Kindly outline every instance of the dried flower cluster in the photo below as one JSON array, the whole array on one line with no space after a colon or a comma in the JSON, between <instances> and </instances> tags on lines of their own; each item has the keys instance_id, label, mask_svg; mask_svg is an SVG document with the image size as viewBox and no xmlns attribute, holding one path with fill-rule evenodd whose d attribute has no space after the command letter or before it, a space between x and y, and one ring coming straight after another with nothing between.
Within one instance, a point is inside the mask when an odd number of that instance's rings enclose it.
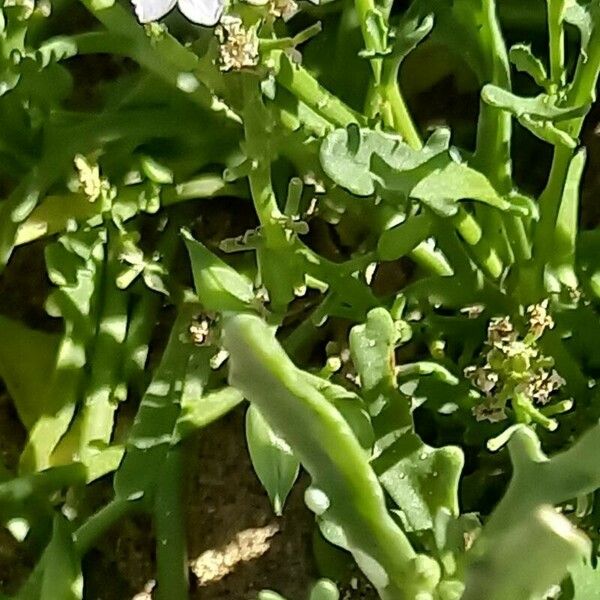
<instances>
[{"instance_id":1,"label":"dried flower cluster","mask_svg":"<svg viewBox=\"0 0 600 600\"><path fill-rule=\"evenodd\" d=\"M507 404L518 396L520 405L531 406L530 411L534 416L538 412L533 405L544 406L551 400L551 396L565 384L564 380L553 368L553 360L540 352L537 342L546 330L554 327L554 322L548 311L548 300L528 307L526 312L528 319L528 330L525 336L521 336L508 316L496 317L489 322L487 333L485 360L483 365L469 365L463 373L484 395L483 401L473 408L473 413L477 420L495 422L505 419Z\"/></svg>"},{"instance_id":2,"label":"dried flower cluster","mask_svg":"<svg viewBox=\"0 0 600 600\"><path fill-rule=\"evenodd\" d=\"M565 384L565 380L554 369L550 372L543 369L540 369L539 373L528 383L526 392L529 397L534 400L537 404L544 405L548 403L552 394L560 389Z\"/></svg>"},{"instance_id":3,"label":"dried flower cluster","mask_svg":"<svg viewBox=\"0 0 600 600\"><path fill-rule=\"evenodd\" d=\"M221 20L220 25L215 29L215 33L220 42L219 55L220 69L225 72L255 67L258 63L259 59L259 44L257 34L255 28L246 28L243 24L242 20L237 17L229 16L224 16Z\"/></svg>"},{"instance_id":4,"label":"dried flower cluster","mask_svg":"<svg viewBox=\"0 0 600 600\"><path fill-rule=\"evenodd\" d=\"M530 306L527 310L527 314L529 315L529 325L531 334L538 338L543 334L546 328L551 329L554 327L554 322L551 316L549 315L547 310L548 306L548 300L546 299L541 303Z\"/></svg>"},{"instance_id":5,"label":"dried flower cluster","mask_svg":"<svg viewBox=\"0 0 600 600\"><path fill-rule=\"evenodd\" d=\"M269 14L276 18L281 18L286 21L292 18L298 11L298 4L293 0L270 0L269 5Z\"/></svg>"}]
</instances>

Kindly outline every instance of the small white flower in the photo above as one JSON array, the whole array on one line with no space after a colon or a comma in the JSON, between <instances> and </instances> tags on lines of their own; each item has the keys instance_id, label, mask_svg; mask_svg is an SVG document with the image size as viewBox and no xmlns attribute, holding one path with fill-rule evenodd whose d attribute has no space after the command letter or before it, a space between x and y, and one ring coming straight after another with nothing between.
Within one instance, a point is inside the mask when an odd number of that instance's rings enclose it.
<instances>
[{"instance_id":1,"label":"small white flower","mask_svg":"<svg viewBox=\"0 0 600 600\"><path fill-rule=\"evenodd\" d=\"M152 22L162 18L172 10L177 4L182 14L190 21L196 24L212 27L217 24L223 12L225 0L132 0L136 15L140 23L144 24Z\"/></svg>"},{"instance_id":2,"label":"small white flower","mask_svg":"<svg viewBox=\"0 0 600 600\"><path fill-rule=\"evenodd\" d=\"M201 314L192 319L188 329L192 342L198 346L209 345L214 341L213 336L214 332L213 327L215 320L211 315Z\"/></svg>"}]
</instances>

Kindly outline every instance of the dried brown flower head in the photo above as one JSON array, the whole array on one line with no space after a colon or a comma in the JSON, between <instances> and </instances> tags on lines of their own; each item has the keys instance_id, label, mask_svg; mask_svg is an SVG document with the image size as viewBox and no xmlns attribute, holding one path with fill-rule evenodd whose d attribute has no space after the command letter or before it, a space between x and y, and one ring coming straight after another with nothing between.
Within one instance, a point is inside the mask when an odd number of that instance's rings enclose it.
<instances>
[{"instance_id":1,"label":"dried brown flower head","mask_svg":"<svg viewBox=\"0 0 600 600\"><path fill-rule=\"evenodd\" d=\"M554 321L548 313L548 299L546 299L540 303L529 306L527 312L529 319L530 332L538 339L544 332L546 328L551 329L554 327Z\"/></svg>"}]
</instances>

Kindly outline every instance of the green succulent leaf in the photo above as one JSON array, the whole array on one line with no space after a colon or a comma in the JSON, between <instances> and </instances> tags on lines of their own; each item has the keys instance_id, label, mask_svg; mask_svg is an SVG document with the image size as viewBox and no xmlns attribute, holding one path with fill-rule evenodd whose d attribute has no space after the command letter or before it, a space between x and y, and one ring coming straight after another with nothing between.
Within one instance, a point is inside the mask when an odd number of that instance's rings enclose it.
<instances>
[{"instance_id":1,"label":"green succulent leaf","mask_svg":"<svg viewBox=\"0 0 600 600\"><path fill-rule=\"evenodd\" d=\"M64 516L58 515L54 518L52 538L45 551L42 559L44 567L44 572L41 585L40 600L54 600L59 598L66 600L81 600L83 596L83 578L80 563L80 558L74 548L71 525Z\"/></svg>"},{"instance_id":2,"label":"green succulent leaf","mask_svg":"<svg viewBox=\"0 0 600 600\"><path fill-rule=\"evenodd\" d=\"M99 10L99 11L107 9L113 6L115 2L115 0L91 0L91 5L94 10Z\"/></svg>"},{"instance_id":3,"label":"green succulent leaf","mask_svg":"<svg viewBox=\"0 0 600 600\"><path fill-rule=\"evenodd\" d=\"M380 236L377 247L378 254L381 260L386 261L392 261L407 255L431 235L433 227L433 221L429 214L423 213L407 219L400 224L384 231Z\"/></svg>"},{"instance_id":4,"label":"green succulent leaf","mask_svg":"<svg viewBox=\"0 0 600 600\"><path fill-rule=\"evenodd\" d=\"M449 152L439 155L417 168L404 172L400 172L378 156L374 156L371 164L373 172L377 174L379 185L386 198L396 196L401 200L410 197L420 201L439 216L448 217L455 215L459 209L458 202L462 200L475 200L502 210L508 210L512 208L510 203L498 193L486 176L462 162L457 162Z\"/></svg>"},{"instance_id":5,"label":"green succulent leaf","mask_svg":"<svg viewBox=\"0 0 600 600\"><path fill-rule=\"evenodd\" d=\"M204 309L212 311L239 311L248 310L254 299L253 283L246 277L238 272L212 253L201 243L193 239L189 232L183 229L182 233L190 258L196 291Z\"/></svg>"},{"instance_id":6,"label":"green succulent leaf","mask_svg":"<svg viewBox=\"0 0 600 600\"><path fill-rule=\"evenodd\" d=\"M151 500L156 489L160 482L158 477L160 470L156 468L163 463L169 450L179 440L175 429L182 410L182 405L189 402L188 398L196 399L201 397L210 372L209 360L214 351L209 347L199 347L194 344L189 336L189 326L198 309L198 305L184 305L181 309L158 367L141 401L135 421L127 439L125 455L114 479L114 486L116 497L123 501L145 497L146 501Z\"/></svg>"},{"instance_id":7,"label":"green succulent leaf","mask_svg":"<svg viewBox=\"0 0 600 600\"><path fill-rule=\"evenodd\" d=\"M46 378L52 373L56 363L58 347L60 340L59 336L31 329L19 322L8 319L0 314L0 376L4 382L14 402L21 422L29 430L42 414L47 403L48 387ZM27 356L27 360L22 359Z\"/></svg>"},{"instance_id":8,"label":"green succulent leaf","mask_svg":"<svg viewBox=\"0 0 600 600\"><path fill-rule=\"evenodd\" d=\"M379 388L383 387L389 389L393 388L395 380L393 359L393 354L399 335L389 312L383 308L377 308L369 311L365 324L355 326L350 332L350 345L353 361L360 375L361 387L367 395Z\"/></svg>"},{"instance_id":9,"label":"green succulent leaf","mask_svg":"<svg viewBox=\"0 0 600 600\"><path fill-rule=\"evenodd\" d=\"M581 561L590 551L590 543L586 536L573 527L566 517L556 512L553 507L541 505L526 519L515 519L491 540L486 540L484 531L480 543L488 543L485 559L472 564L467 576L464 600L474 600L478 598L528 600L535 598L542 598L552 585L559 584L567 572L568 567ZM537 568L530 568L533 563Z\"/></svg>"},{"instance_id":10,"label":"green succulent leaf","mask_svg":"<svg viewBox=\"0 0 600 600\"><path fill-rule=\"evenodd\" d=\"M192 387L182 398L181 405L181 413L177 421L174 434L174 442L176 443L217 420L237 406L243 401L243 397L239 391L227 386L220 389L206 393L200 388L195 394Z\"/></svg>"},{"instance_id":11,"label":"green succulent leaf","mask_svg":"<svg viewBox=\"0 0 600 600\"><path fill-rule=\"evenodd\" d=\"M429 14L424 17L417 16L403 20L395 31L395 41L393 45L393 51L394 57L397 61L401 61L427 37L431 32L433 28L435 20L433 15Z\"/></svg>"},{"instance_id":12,"label":"green succulent leaf","mask_svg":"<svg viewBox=\"0 0 600 600\"><path fill-rule=\"evenodd\" d=\"M359 196L369 196L375 192L375 180L371 171L371 162L374 155L380 156L395 171L406 171L416 168L432 157L448 148L449 140L449 131L442 128L433 133L421 151L415 151L397 135L361 128L354 124L345 129L337 129L329 134L321 144L320 155L321 163L326 173L339 185Z\"/></svg>"},{"instance_id":13,"label":"green succulent leaf","mask_svg":"<svg viewBox=\"0 0 600 600\"><path fill-rule=\"evenodd\" d=\"M513 63L518 71L528 74L535 82L538 86L546 88L548 85L548 78L545 66L540 59L534 55L530 46L523 44L517 44L511 47L509 54L510 61Z\"/></svg>"},{"instance_id":14,"label":"green succulent leaf","mask_svg":"<svg viewBox=\"0 0 600 600\"><path fill-rule=\"evenodd\" d=\"M173 183L173 171L149 156L143 156L140 160L141 167L145 175L153 182L159 184L168 184Z\"/></svg>"},{"instance_id":15,"label":"green succulent leaf","mask_svg":"<svg viewBox=\"0 0 600 600\"><path fill-rule=\"evenodd\" d=\"M287 600L285 597L271 590L263 590L259 592L258 596L258 600Z\"/></svg>"},{"instance_id":16,"label":"green succulent leaf","mask_svg":"<svg viewBox=\"0 0 600 600\"><path fill-rule=\"evenodd\" d=\"M445 509L455 517L459 515L458 488L464 461L463 452L457 447L446 447L435 449L423 443L415 433L405 433L372 462L374 468L385 489L399 508L398 513L406 529L410 531L420 531L433 528L435 517L440 510Z\"/></svg>"},{"instance_id":17,"label":"green succulent leaf","mask_svg":"<svg viewBox=\"0 0 600 600\"><path fill-rule=\"evenodd\" d=\"M403 534L388 514L381 489L360 445L339 413L316 388L309 387L297 374L297 369L274 338L272 330L256 316L248 314L229 317L224 325L224 344L230 355L230 382L259 408L275 432L284 437L314 480L304 497L311 510L343 529L349 550L385 600L401 595L400 589L433 589L439 578L439 566L424 556L416 557ZM414 579L413 559L422 562L424 574L418 583ZM376 539L389 541L383 546Z\"/></svg>"},{"instance_id":18,"label":"green succulent leaf","mask_svg":"<svg viewBox=\"0 0 600 600\"><path fill-rule=\"evenodd\" d=\"M598 25L598 15L600 12L600 8L596 2L587 2L579 0L574 0L566 3L563 15L564 21L575 27L579 30L581 41L581 52L585 60L587 61L589 50L589 43L593 31Z\"/></svg>"},{"instance_id":19,"label":"green succulent leaf","mask_svg":"<svg viewBox=\"0 0 600 600\"><path fill-rule=\"evenodd\" d=\"M412 151L399 137L358 128L357 126L351 126L346 129L339 129L332 132L326 137L321 146L320 155L321 163L326 173L339 185L360 196L368 196L374 193L375 185L370 170L370 163L372 154L379 150L390 153L400 147L407 157Z\"/></svg>"},{"instance_id":20,"label":"green succulent leaf","mask_svg":"<svg viewBox=\"0 0 600 600\"><path fill-rule=\"evenodd\" d=\"M555 505L584 494L589 493L600 487L600 475L591 460L596 448L600 446L600 425L596 424L585 432L577 442L568 449L550 458L543 453L539 439L531 429L523 425L517 425L512 433L508 446L513 464L513 477L505 495L494 512L492 518L487 524L488 530L496 530L504 517L509 512L520 519L534 508L543 504ZM543 486L530 486L529 481L543 474Z\"/></svg>"},{"instance_id":21,"label":"green succulent leaf","mask_svg":"<svg viewBox=\"0 0 600 600\"><path fill-rule=\"evenodd\" d=\"M600 474L592 458L600 443L600 426L596 424L568 449L549 459L542 451L540 441L531 429L523 425L515 426L508 445L513 465L513 476L506 493L492 514L472 551L473 560L464 597L468 600L483 597L498 598L513 597L525 600L540 595L553 584L559 583L566 574L569 567L576 567L590 555L590 540L555 510L554 506L597 489L600 485ZM530 559L541 568L530 569ZM537 481L539 485L532 486L531 481Z\"/></svg>"},{"instance_id":22,"label":"green succulent leaf","mask_svg":"<svg viewBox=\"0 0 600 600\"><path fill-rule=\"evenodd\" d=\"M465 199L472 199L497 208L501 210L506 210L510 209L510 203L498 194L486 176L462 162L458 163L452 160L446 166L434 170L422 179L418 183L411 191L411 196L420 200L434 210L438 206L443 206L447 201L456 202Z\"/></svg>"},{"instance_id":23,"label":"green succulent leaf","mask_svg":"<svg viewBox=\"0 0 600 600\"><path fill-rule=\"evenodd\" d=\"M570 149L574 149L578 146L578 141L565 131L557 127L550 121L543 121L524 114L517 118L520 124L522 125L538 138L555 146L563 145Z\"/></svg>"},{"instance_id":24,"label":"green succulent leaf","mask_svg":"<svg viewBox=\"0 0 600 600\"><path fill-rule=\"evenodd\" d=\"M585 557L569 567L569 573L572 581L573 589L573 593L572 600L600 600L600 570L597 565L593 566L589 557Z\"/></svg>"},{"instance_id":25,"label":"green succulent leaf","mask_svg":"<svg viewBox=\"0 0 600 600\"><path fill-rule=\"evenodd\" d=\"M557 97L545 94L541 94L535 97L520 97L507 90L491 84L487 84L483 88L481 94L483 101L490 105L508 111L517 117L528 116L537 120L558 122L583 116L589 111L589 104L573 107L562 107L557 104Z\"/></svg>"},{"instance_id":26,"label":"green succulent leaf","mask_svg":"<svg viewBox=\"0 0 600 600\"><path fill-rule=\"evenodd\" d=\"M334 582L326 579L320 579L313 587L310 593L309 600L339 600L340 596L338 588Z\"/></svg>"},{"instance_id":27,"label":"green succulent leaf","mask_svg":"<svg viewBox=\"0 0 600 600\"><path fill-rule=\"evenodd\" d=\"M251 405L246 414L246 438L253 468L268 494L275 513L278 517L282 514L286 499L298 476L300 464L287 443L272 430L257 408Z\"/></svg>"}]
</instances>

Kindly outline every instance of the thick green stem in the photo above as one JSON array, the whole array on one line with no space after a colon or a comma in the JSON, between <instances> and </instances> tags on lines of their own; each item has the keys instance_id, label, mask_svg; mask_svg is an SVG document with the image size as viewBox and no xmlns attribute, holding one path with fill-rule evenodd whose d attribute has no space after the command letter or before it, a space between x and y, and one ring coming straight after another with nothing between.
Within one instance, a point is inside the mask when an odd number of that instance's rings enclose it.
<instances>
[{"instance_id":1,"label":"thick green stem","mask_svg":"<svg viewBox=\"0 0 600 600\"><path fill-rule=\"evenodd\" d=\"M144 376L150 341L156 325L159 310L164 299L157 293L149 293L147 289L144 294L138 299L132 310L124 343L125 349L124 381L130 386L137 386L137 391L141 393L148 381ZM157 249L161 257L163 266L168 270L174 259L175 254L180 242L179 237L179 222L171 220L160 240Z\"/></svg>"},{"instance_id":2,"label":"thick green stem","mask_svg":"<svg viewBox=\"0 0 600 600\"><path fill-rule=\"evenodd\" d=\"M157 600L183 600L188 597L188 577L186 532L184 520L182 493L184 471L183 466L183 445L180 444L169 450L161 468L160 479L160 484L157 489L154 507L154 520L156 531L157 584L156 595Z\"/></svg>"},{"instance_id":3,"label":"thick green stem","mask_svg":"<svg viewBox=\"0 0 600 600\"><path fill-rule=\"evenodd\" d=\"M473 161L476 167L487 176L499 192L506 194L512 189L511 147L512 117L507 112L487 104L481 100L477 131L476 149ZM522 218L508 214L501 214L487 207L477 206L476 215L482 215L481 223L484 231L484 236L494 248L499 260L504 260L510 264L515 257L520 258L529 254L523 247L523 239L527 238ZM485 33L481 32L477 33L479 39L486 40L483 49L485 53L487 64L486 72L481 74L481 84L492 83L510 91L511 84L508 55L496 13L496 2L485 2L483 8L485 23Z\"/></svg>"},{"instance_id":4,"label":"thick green stem","mask_svg":"<svg viewBox=\"0 0 600 600\"><path fill-rule=\"evenodd\" d=\"M465 242L471 246L474 246L480 242L482 237L482 233L481 228L475 218L463 208L459 207L457 214L452 219L454 225Z\"/></svg>"},{"instance_id":5,"label":"thick green stem","mask_svg":"<svg viewBox=\"0 0 600 600\"><path fill-rule=\"evenodd\" d=\"M551 232L554 227L559 210L560 200L562 196L570 163L573 155L573 151L565 145L555 146L548 182L544 190L539 199L540 209L541 214L539 223L536 229L537 239L536 250L540 250L545 247L544 258L553 251L549 242Z\"/></svg>"},{"instance_id":6,"label":"thick green stem","mask_svg":"<svg viewBox=\"0 0 600 600\"><path fill-rule=\"evenodd\" d=\"M153 506L155 492L161 484L157 471L157 465L161 465L171 448L175 426L181 413L182 398L187 389L186 385L193 385L197 394L202 390L210 373L209 360L212 352L210 347L198 347L189 341L189 327L194 317L200 312L201 308L198 304L182 303L160 363L154 372L152 381L146 390L127 440L126 453L120 466L115 475L113 483L117 498L124 500L143 496L145 508Z\"/></svg>"},{"instance_id":7,"label":"thick green stem","mask_svg":"<svg viewBox=\"0 0 600 600\"><path fill-rule=\"evenodd\" d=\"M71 193L58 195L48 195L37 207L26 220L18 226L15 241L15 246L26 244L40 238L49 236L65 231L69 223L73 220L82 223L100 214L101 208L100 203L90 203L86 196L80 193ZM207 173L176 185L163 187L161 197L163 207L169 206L190 200L207 199L218 197L246 197L248 193L245 186L235 183L226 183L221 175ZM131 186L122 192L120 199L130 190L134 196L141 192L135 186Z\"/></svg>"},{"instance_id":8,"label":"thick green stem","mask_svg":"<svg viewBox=\"0 0 600 600\"><path fill-rule=\"evenodd\" d=\"M385 49L386 40L382 40L377 33L381 33L380 28L373 23L377 10L373 0L355 0L354 5L357 13L366 50L373 53L382 53ZM371 68L373 73L373 85L375 88L380 84L382 69L382 58L375 57L370 59Z\"/></svg>"},{"instance_id":9,"label":"thick green stem","mask_svg":"<svg viewBox=\"0 0 600 600\"><path fill-rule=\"evenodd\" d=\"M116 277L121 267L118 256L119 240L119 233L112 224L107 224L107 236L102 281L99 287L99 311L98 326L93 352L92 368L84 399L81 415L81 430L79 452L84 460L89 456L97 453L97 448L90 447L95 443L109 444L114 426L114 416L119 400L119 395L125 392L125 383L122 377L122 350L128 323L128 293L116 287Z\"/></svg>"},{"instance_id":10,"label":"thick green stem","mask_svg":"<svg viewBox=\"0 0 600 600\"><path fill-rule=\"evenodd\" d=\"M273 53L273 60L280 65L277 71L277 79L279 83L318 114L329 121L333 126L345 127L352 123L362 124L364 119L361 115L357 115L341 101L327 92L307 71L290 63L288 58L278 51ZM428 244L422 242L410 255L413 260L431 274L444 276L452 275L452 270L439 252L435 252ZM291 159L301 171L317 173L321 171L320 166L307 159L306 151L298 152L296 144L291 143L286 139L280 151ZM405 115L405 123L412 123L396 84L395 87L398 96L394 115ZM410 135L413 146L417 149L422 148L422 142L413 126L414 134ZM392 120L388 123L391 128L397 121ZM257 92L250 90L253 95Z\"/></svg>"},{"instance_id":11,"label":"thick green stem","mask_svg":"<svg viewBox=\"0 0 600 600\"><path fill-rule=\"evenodd\" d=\"M494 186L503 193L508 193L512 187L510 146L512 127L511 115L505 111L488 105L481 100L477 131L476 150L474 160L478 168L487 175ZM497 19L495 2L488 1L483 3L485 33L481 32L477 34L481 39L486 40L483 48L486 58L489 62L485 73L481 74L481 84L492 83L505 89L511 89L511 84L508 55L502 33Z\"/></svg>"},{"instance_id":12,"label":"thick green stem","mask_svg":"<svg viewBox=\"0 0 600 600\"><path fill-rule=\"evenodd\" d=\"M472 253L477 262L492 278L496 279L501 275L503 268L502 261L493 245L488 240L483 237L482 229L476 219L469 213L460 206L458 213L452 218L452 222L457 231L462 238L470 247Z\"/></svg>"},{"instance_id":13,"label":"thick green stem","mask_svg":"<svg viewBox=\"0 0 600 600\"><path fill-rule=\"evenodd\" d=\"M399 62L394 60L388 61L380 57L374 57L369 60L373 76L366 102L368 116L372 118L381 113L384 123L399 133L413 149L418 149L421 145L420 136L407 108L406 104L398 85L398 74ZM355 7L358 17L366 50L372 53L382 53L386 50L387 40L383 37L387 32L387 22L392 4L388 2L382 10L375 6L374 0L355 0ZM382 19L380 23L376 23L378 19Z\"/></svg>"},{"instance_id":14,"label":"thick green stem","mask_svg":"<svg viewBox=\"0 0 600 600\"><path fill-rule=\"evenodd\" d=\"M203 76L198 68L199 64L199 59L192 51L187 49L171 36L166 34L159 39L151 40L136 21L132 13L128 12L126 8L118 4L105 8L98 9L91 0L81 0L87 9L104 25L110 34L117 36L121 36L127 40L127 55L156 76L174 88L181 89L181 73L194 74L196 85L193 90L186 87L186 95L193 102L207 109L212 105L213 97L207 85L197 78Z\"/></svg>"},{"instance_id":15,"label":"thick green stem","mask_svg":"<svg viewBox=\"0 0 600 600\"><path fill-rule=\"evenodd\" d=\"M429 274L441 276L451 276L454 272L447 260L441 252L432 248L427 242L422 242L408 255L422 268Z\"/></svg>"},{"instance_id":16,"label":"thick green stem","mask_svg":"<svg viewBox=\"0 0 600 600\"><path fill-rule=\"evenodd\" d=\"M272 186L270 164L271 159L268 140L265 133L268 128L268 115L262 101L258 79L252 74L243 74L245 146L248 158L252 165L249 177L250 189L256 212L267 241L281 240L283 234L280 226L276 219L282 216Z\"/></svg>"},{"instance_id":17,"label":"thick green stem","mask_svg":"<svg viewBox=\"0 0 600 600\"><path fill-rule=\"evenodd\" d=\"M596 424L584 434L567 450L548 459L543 453L538 439L530 428L522 426L513 434L508 446L514 467L514 474L506 493L494 511L486 527L487 534L501 532L508 522L516 521L525 516L538 504L556 505L573 499L580 495L591 493L600 486L600 476L596 458L600 449L600 426ZM534 481L540 485L530 485Z\"/></svg>"},{"instance_id":18,"label":"thick green stem","mask_svg":"<svg viewBox=\"0 0 600 600\"><path fill-rule=\"evenodd\" d=\"M51 468L37 473L20 476L0 483L0 512L4 518L13 511L20 511L37 495L46 495L66 487L85 484L86 472L85 467L79 463L73 463L68 465Z\"/></svg>"},{"instance_id":19,"label":"thick green stem","mask_svg":"<svg viewBox=\"0 0 600 600\"><path fill-rule=\"evenodd\" d=\"M403 532L390 517L379 482L355 436L337 410L313 387L299 373L276 340L270 328L255 315L236 315L224 323L224 345L230 353L230 382L255 404L269 423L290 445L313 479L313 489L307 493L307 500L316 512L342 529L347 540L348 548L385 600L416 600L435 588L439 580L439 567L433 560L416 554Z\"/></svg>"},{"instance_id":20,"label":"thick green stem","mask_svg":"<svg viewBox=\"0 0 600 600\"><path fill-rule=\"evenodd\" d=\"M118 521L127 514L140 508L140 501L115 499L101 509L85 521L73 534L75 547L79 555L83 556L89 551L102 535Z\"/></svg>"},{"instance_id":21,"label":"thick green stem","mask_svg":"<svg viewBox=\"0 0 600 600\"><path fill-rule=\"evenodd\" d=\"M356 113L343 102L320 85L316 79L304 68L292 62L288 56L280 50L270 52L268 62L273 64L277 82L315 112L337 127L345 127L352 123L363 124L365 120L363 116ZM252 79L249 74L245 80Z\"/></svg>"},{"instance_id":22,"label":"thick green stem","mask_svg":"<svg viewBox=\"0 0 600 600\"><path fill-rule=\"evenodd\" d=\"M550 77L555 86L560 87L564 85L565 67L564 69L565 53L563 18L563 14L565 6L565 0L547 0L548 4L548 27L550 58Z\"/></svg>"},{"instance_id":23,"label":"thick green stem","mask_svg":"<svg viewBox=\"0 0 600 600\"><path fill-rule=\"evenodd\" d=\"M531 259L531 244L523 219L515 215L507 215L504 220L504 226L509 244L514 253L515 262L523 264Z\"/></svg>"},{"instance_id":24,"label":"thick green stem","mask_svg":"<svg viewBox=\"0 0 600 600\"><path fill-rule=\"evenodd\" d=\"M544 280L544 267L551 257L555 226L572 159L575 151L565 145L557 145L555 148L548 182L539 199L540 211L540 220L535 229L533 244L533 265L523 274L522 281L529 290L527 301L535 301L545 295ZM588 45L588 57L580 57L575 74L574 83L567 93L566 106L576 106L588 103L594 100L596 83L600 72L600 28L595 28ZM584 118L580 117L564 123L562 128L575 138L579 136Z\"/></svg>"},{"instance_id":25,"label":"thick green stem","mask_svg":"<svg viewBox=\"0 0 600 600\"><path fill-rule=\"evenodd\" d=\"M380 91L385 102L389 107L389 111L392 121L389 125L402 136L410 147L418 151L422 146L422 142L418 131L413 121L399 86L398 82L400 61L391 59L384 61ZM386 116L384 111L384 122Z\"/></svg>"}]
</instances>

